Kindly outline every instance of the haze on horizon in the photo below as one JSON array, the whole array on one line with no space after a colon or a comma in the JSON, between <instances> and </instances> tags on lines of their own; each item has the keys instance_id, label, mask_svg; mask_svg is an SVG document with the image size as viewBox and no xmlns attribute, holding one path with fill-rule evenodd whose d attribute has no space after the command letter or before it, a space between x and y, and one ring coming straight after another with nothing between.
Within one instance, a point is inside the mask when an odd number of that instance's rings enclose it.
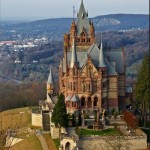
<instances>
[{"instance_id":1,"label":"haze on horizon","mask_svg":"<svg viewBox=\"0 0 150 150\"><path fill-rule=\"evenodd\" d=\"M76 14L78 10L81 2L81 0L43 0L0 0L0 16L1 20L31 20L44 19L53 18L72 17L73 15L73 6L75 6L76 12ZM104 0L106 1L100 0L84 0L85 9L89 12L89 17L95 17L100 15L115 14L119 13L132 14L149 14L149 0Z\"/></svg>"}]
</instances>

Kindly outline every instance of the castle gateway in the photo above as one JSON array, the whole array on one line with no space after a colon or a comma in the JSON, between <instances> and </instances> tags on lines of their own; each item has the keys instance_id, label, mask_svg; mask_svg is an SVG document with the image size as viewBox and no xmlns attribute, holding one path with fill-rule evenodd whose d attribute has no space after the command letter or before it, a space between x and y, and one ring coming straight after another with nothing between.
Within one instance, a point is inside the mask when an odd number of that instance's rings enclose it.
<instances>
[{"instance_id":1,"label":"castle gateway","mask_svg":"<svg viewBox=\"0 0 150 150\"><path fill-rule=\"evenodd\" d=\"M121 105L125 98L125 70L124 53L123 49L121 50L104 50L103 47L102 40L100 46L96 43L96 39L94 25L92 21L88 19L88 14L85 10L84 5L82 0L79 11L77 14L77 18L75 22L73 19L70 29L70 33L64 34L64 50L63 48L64 58L60 61L59 72L60 93L63 93L65 97L65 101L68 113L75 113L81 111L88 113L93 112L99 108L100 110L104 109L110 112L113 108L117 111L121 109Z\"/></svg>"}]
</instances>

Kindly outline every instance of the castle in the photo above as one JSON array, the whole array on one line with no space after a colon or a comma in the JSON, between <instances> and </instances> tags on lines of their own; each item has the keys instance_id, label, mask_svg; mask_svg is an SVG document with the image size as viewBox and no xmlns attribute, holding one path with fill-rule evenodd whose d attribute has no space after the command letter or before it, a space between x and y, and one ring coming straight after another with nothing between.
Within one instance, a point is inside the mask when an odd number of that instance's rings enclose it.
<instances>
[{"instance_id":1,"label":"castle","mask_svg":"<svg viewBox=\"0 0 150 150\"><path fill-rule=\"evenodd\" d=\"M63 47L64 58L60 61L59 72L59 77L60 93L63 93L65 97L65 101L68 113L77 113L81 111L88 113L98 109L102 110L103 109L110 111L114 108L117 111L121 109L121 105L125 98L125 65L124 50L104 50L102 40L100 46L96 43L96 39L94 25L92 21L88 19L88 14L85 10L84 5L82 0L79 11L77 14L77 18L76 23L73 19L70 29L70 33L64 34L64 49Z\"/></svg>"},{"instance_id":2,"label":"castle","mask_svg":"<svg viewBox=\"0 0 150 150\"><path fill-rule=\"evenodd\" d=\"M92 117L94 116L95 111L100 110L101 112L105 109L109 113L113 108L117 111L122 109L121 104L124 103L125 97L125 69L124 50L104 50L102 40L100 46L96 43L96 39L94 25L92 21L88 19L88 14L85 10L84 5L82 0L81 4L80 9L77 15L77 20L76 22L73 20L71 25L70 32L64 35L64 58L60 61L59 70L59 85L60 89L59 92L64 94L67 111L67 113L73 114L77 114L82 112ZM54 107L57 102L57 97L55 93L55 87L56 87L51 68L47 83L47 99L39 102L40 110L33 110L32 115L32 126L39 126L43 128L43 130L50 131L52 126L54 125L51 121L52 112Z\"/></svg>"},{"instance_id":3,"label":"castle","mask_svg":"<svg viewBox=\"0 0 150 150\"><path fill-rule=\"evenodd\" d=\"M96 43L96 39L94 26L93 22L88 19L88 14L85 10L84 5L82 0L81 3L80 9L77 15L77 20L76 22L73 20L71 25L70 32L64 35L64 58L60 61L59 70L59 93L63 93L65 102L66 103L67 113L71 114L75 114L82 113L82 127L85 128L85 120L86 120L86 127L92 123L94 129L98 129L98 126L100 126L100 120L104 126L105 125L104 114L105 111L109 112L114 109L118 111L123 109L125 97L126 96L125 89L126 82L125 79L125 66L124 49L118 50L109 50L103 49L103 45L102 38L100 46ZM66 149L64 150L91 149L99 149L100 147L108 149L113 149L115 145L112 143L116 143L118 141L117 137L119 137L119 147L121 143L121 147L126 149L126 146L129 145L132 149L136 149L140 147L143 149L146 147L147 138L145 134L139 130L136 131L136 136L126 130L125 129L126 124L124 121L124 126L120 127L123 121L121 116L118 116L117 124L118 122L120 132L125 132L125 134L117 136L110 136L115 138L109 138L111 137L106 135L94 136L92 135L80 138L75 132L73 128L69 130L65 128L57 128L51 120L53 110L57 101L57 97L55 93L56 84L55 84L51 68L47 82L47 99L40 101L39 105L40 105L39 109L32 111L32 125L40 127L45 131L50 131L52 139L56 139L60 138L60 143L59 150ZM97 111L97 125L94 119L95 111ZM89 119L84 119L85 118L84 114L89 115ZM100 111L103 113L101 120L100 118ZM114 118L108 120L113 122ZM111 128L113 126L108 126ZM127 130L129 127L127 125ZM62 136L60 137L60 132Z\"/></svg>"}]
</instances>

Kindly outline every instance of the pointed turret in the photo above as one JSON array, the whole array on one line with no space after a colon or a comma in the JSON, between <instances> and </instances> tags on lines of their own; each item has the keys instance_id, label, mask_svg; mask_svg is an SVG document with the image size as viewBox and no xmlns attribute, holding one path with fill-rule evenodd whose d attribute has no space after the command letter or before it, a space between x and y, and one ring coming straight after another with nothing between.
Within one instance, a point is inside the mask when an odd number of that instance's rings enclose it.
<instances>
[{"instance_id":1,"label":"pointed turret","mask_svg":"<svg viewBox=\"0 0 150 150\"><path fill-rule=\"evenodd\" d=\"M77 57L76 50L75 39L73 39L72 52L71 60L70 64L70 68L73 68L76 63L77 66Z\"/></svg>"},{"instance_id":2,"label":"pointed turret","mask_svg":"<svg viewBox=\"0 0 150 150\"><path fill-rule=\"evenodd\" d=\"M50 67L50 71L49 76L47 82L47 94L54 94L54 88L55 90L54 85L55 84L54 80L51 68Z\"/></svg>"},{"instance_id":3,"label":"pointed turret","mask_svg":"<svg viewBox=\"0 0 150 150\"><path fill-rule=\"evenodd\" d=\"M50 71L49 76L47 82L47 84L54 85L54 80L51 68L50 67Z\"/></svg>"},{"instance_id":4,"label":"pointed turret","mask_svg":"<svg viewBox=\"0 0 150 150\"><path fill-rule=\"evenodd\" d=\"M81 0L81 3L78 15L77 16L77 35L81 35L79 34L82 33L83 26L85 29L87 34L90 35L89 29L90 27L88 16L88 14L85 10L84 3L83 5L83 0Z\"/></svg>"},{"instance_id":5,"label":"pointed turret","mask_svg":"<svg viewBox=\"0 0 150 150\"><path fill-rule=\"evenodd\" d=\"M102 38L101 40L101 44L99 56L99 63L98 67L105 68L106 66L104 55L103 50Z\"/></svg>"}]
</instances>

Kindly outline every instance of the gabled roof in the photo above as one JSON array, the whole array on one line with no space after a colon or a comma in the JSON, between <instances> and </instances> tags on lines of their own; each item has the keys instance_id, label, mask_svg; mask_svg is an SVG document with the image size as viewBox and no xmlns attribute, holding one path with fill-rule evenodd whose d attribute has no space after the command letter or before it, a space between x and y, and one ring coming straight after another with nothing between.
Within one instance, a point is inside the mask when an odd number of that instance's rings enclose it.
<instances>
[{"instance_id":1,"label":"gabled roof","mask_svg":"<svg viewBox=\"0 0 150 150\"><path fill-rule=\"evenodd\" d=\"M116 64L116 71L119 73L124 73L124 61L123 63L124 58L123 57L123 53L121 49L119 50L109 50L105 51L105 55L109 62L115 62Z\"/></svg>"},{"instance_id":2,"label":"gabled roof","mask_svg":"<svg viewBox=\"0 0 150 150\"><path fill-rule=\"evenodd\" d=\"M50 67L50 71L49 76L47 82L48 84L53 85L54 85L55 82L54 81L53 75Z\"/></svg>"},{"instance_id":3,"label":"gabled roof","mask_svg":"<svg viewBox=\"0 0 150 150\"><path fill-rule=\"evenodd\" d=\"M65 100L68 101L72 100L71 99L71 96L69 95L68 95Z\"/></svg>"},{"instance_id":4,"label":"gabled roof","mask_svg":"<svg viewBox=\"0 0 150 150\"><path fill-rule=\"evenodd\" d=\"M76 97L75 93L71 99L72 102L77 102L79 100L77 96Z\"/></svg>"},{"instance_id":5,"label":"gabled roof","mask_svg":"<svg viewBox=\"0 0 150 150\"><path fill-rule=\"evenodd\" d=\"M123 73L124 71L123 58L123 54L121 50L107 50L103 51L103 54L101 54L101 58L102 57L100 60L100 50L97 44L93 43L90 48L86 51L80 51L80 49L78 48L76 53L77 57L78 67L79 68L81 69L85 64L87 61L87 55L89 55L90 56L95 67L99 68L99 63L104 65L102 65L102 66L106 65L108 72L109 75L116 75L116 73ZM71 60L71 56L72 52L70 50L68 53L67 51L67 56L68 64L70 64ZM64 71L65 73L65 69L63 69Z\"/></svg>"},{"instance_id":6,"label":"gabled roof","mask_svg":"<svg viewBox=\"0 0 150 150\"><path fill-rule=\"evenodd\" d=\"M76 22L77 30L77 35L78 35L82 32L83 28L83 26L86 32L88 36L89 34L90 24L89 23L88 14L85 10L84 3L83 5L83 0L81 2L81 3L78 15L77 16L77 24Z\"/></svg>"}]
</instances>

